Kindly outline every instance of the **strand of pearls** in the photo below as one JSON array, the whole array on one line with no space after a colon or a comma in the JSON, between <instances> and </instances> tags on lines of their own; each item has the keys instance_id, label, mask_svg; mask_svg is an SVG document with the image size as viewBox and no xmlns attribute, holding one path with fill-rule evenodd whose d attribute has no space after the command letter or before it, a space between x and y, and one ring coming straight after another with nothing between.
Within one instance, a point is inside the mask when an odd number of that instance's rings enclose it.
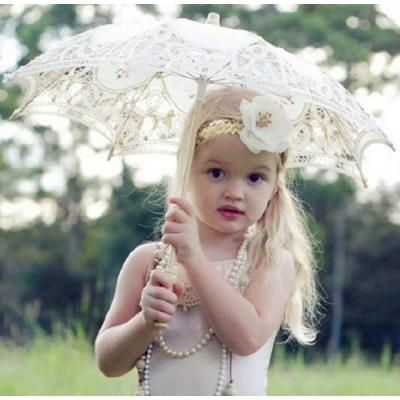
<instances>
[{"instance_id":1,"label":"strand of pearls","mask_svg":"<svg viewBox=\"0 0 400 400\"><path fill-rule=\"evenodd\" d=\"M199 351L208 344L208 342L212 340L214 333L213 329L211 327L198 344L194 346L190 349L186 351L180 352L174 351L170 349L167 345L161 332L157 340L160 347L164 352L167 355L173 358L186 358L194 354Z\"/></svg>"},{"instance_id":2,"label":"strand of pearls","mask_svg":"<svg viewBox=\"0 0 400 400\"><path fill-rule=\"evenodd\" d=\"M222 352L221 357L219 374L217 382L217 388L216 386L215 396L221 396L222 392L223 384L224 384L227 366L227 361L228 351L225 345L222 345Z\"/></svg>"},{"instance_id":3,"label":"strand of pearls","mask_svg":"<svg viewBox=\"0 0 400 400\"><path fill-rule=\"evenodd\" d=\"M150 344L146 352L145 366L144 373L144 395L146 396L150 396L150 364L153 348L153 344Z\"/></svg>"},{"instance_id":4,"label":"strand of pearls","mask_svg":"<svg viewBox=\"0 0 400 400\"><path fill-rule=\"evenodd\" d=\"M245 240L242 244L238 252L237 258L235 264L232 269L229 275L228 282L237 290L241 290L241 284L247 286L248 282L248 278L246 274L245 278L243 282L239 282L241 276L243 271L242 271L246 264L247 258L247 250L248 240Z\"/></svg>"},{"instance_id":5,"label":"strand of pearls","mask_svg":"<svg viewBox=\"0 0 400 400\"><path fill-rule=\"evenodd\" d=\"M161 331L157 339L158 344L165 354L170 357L179 359L189 357L195 354L208 344L211 341L215 334L211 327L197 345L186 351L175 351L169 348L165 341ZM228 281L236 290L241 291L242 287L247 286L248 282L245 278L243 282L240 281L247 259L247 246L248 242L246 239L239 249L236 261L229 274ZM220 367L215 396L228 395L234 395L235 391L233 386L233 382L229 382L226 389L222 392L223 384L224 384L227 367L228 350L225 345L221 344L221 356ZM143 391L139 393L146 396L150 396L150 365L153 349L153 344L151 344L146 351L144 371ZM162 265L166 265L165 258L160 264Z\"/></svg>"}]
</instances>

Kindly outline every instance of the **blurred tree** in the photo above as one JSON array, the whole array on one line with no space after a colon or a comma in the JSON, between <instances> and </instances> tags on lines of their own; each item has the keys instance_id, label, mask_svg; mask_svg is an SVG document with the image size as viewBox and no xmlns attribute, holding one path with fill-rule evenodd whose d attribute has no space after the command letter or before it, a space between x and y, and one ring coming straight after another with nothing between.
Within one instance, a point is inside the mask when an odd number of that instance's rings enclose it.
<instances>
[{"instance_id":1,"label":"blurred tree","mask_svg":"<svg viewBox=\"0 0 400 400\"><path fill-rule=\"evenodd\" d=\"M156 196L148 198L149 192L133 186L130 170L124 168L121 185L95 178L89 179L83 175L77 151L82 143L87 143L88 131L71 123L59 131L46 122L38 126L31 120L19 120L11 125L4 122L17 106L21 92L17 86L0 88L0 124L0 205L28 197L36 204L50 204L52 219L32 218L30 225L20 227L0 226L0 331L9 325L10 315L24 317L24 307L30 304L40 304L32 314L45 319L55 315L61 319L79 318L92 334L104 315L113 292L115 280L122 262L136 245L151 237L157 218L162 215L162 204L156 202L163 195L154 188L147 189ZM399 226L389 218L391 211L398 200L398 193L387 193L377 200L361 204L356 201L356 188L349 179L342 177L335 181L329 181L323 172L296 185L296 189L307 204L315 219L311 227L323 246L320 276L322 285L327 294L327 316L321 328L320 345L327 344L333 324L330 307L334 287L335 221L339 204L347 204L346 233L346 268L340 287L344 300L342 328L344 338L355 330L366 346L378 349L384 338L398 344L398 276ZM290 12L283 12L280 5L190 5L181 5L181 17L204 19L209 12L219 12L223 25L252 30L272 43L311 59L330 72L340 72L339 78L352 92L364 87L367 92L382 92L391 85L398 91L398 85L392 65L400 49L399 28L373 5L299 5ZM112 5L15 5L0 5L1 74L24 64L59 40L94 26L112 22L114 10ZM111 185L112 191L107 212L96 220L87 219L83 207L83 200L89 189L96 194L105 185ZM147 11L157 12L157 5L138 5ZM59 296L50 288L52 284L64 293ZM0 222L7 216L0 214Z\"/></svg>"},{"instance_id":2,"label":"blurred tree","mask_svg":"<svg viewBox=\"0 0 400 400\"><path fill-rule=\"evenodd\" d=\"M343 297L344 291L348 284L348 270L347 249L348 243L351 239L347 231L348 217L348 208L355 202L356 186L350 178L340 175L335 180L327 179L328 174L324 171L319 171L312 179L300 180L297 184L298 196L302 198L310 214L315 218L317 226L315 233L315 239L321 243L321 247L316 250L323 250L319 265L320 269L319 275L324 297L324 305L326 316L321 327L319 341L324 345L329 343L328 352L329 356L333 356L337 352L341 342L343 323L343 315L345 306Z\"/></svg>"},{"instance_id":3,"label":"blurred tree","mask_svg":"<svg viewBox=\"0 0 400 400\"><path fill-rule=\"evenodd\" d=\"M122 185L115 187L111 200L111 205L106 214L95 221L82 221L81 227L79 251L76 255L80 268L70 266L71 251L65 244L69 235L62 226L64 222L58 219L52 225L46 225L39 221L29 226L15 230L0 230L0 334L10 334L10 327L16 324L23 330L29 328L29 322L37 322L47 330L51 330L53 323L60 321L67 323L79 322L86 328L88 333L93 336L96 332L105 315L114 292L117 276L122 264L132 249L147 240L157 239L157 220L162 217L164 207L162 190L158 187L150 187L138 188L134 186L130 171L125 168Z\"/></svg>"},{"instance_id":4,"label":"blurred tree","mask_svg":"<svg viewBox=\"0 0 400 400\"><path fill-rule=\"evenodd\" d=\"M360 338L362 347L381 349L385 343L390 343L394 354L400 350L400 321L399 317L400 313L400 227L399 223L400 201L400 185L393 189L382 187L378 193L378 197L375 201L357 205L357 211L351 215L351 235L352 239L349 245L349 252L351 256L351 267L349 277L349 284L346 290L346 299L345 328L348 334L356 332L361 332Z\"/></svg>"},{"instance_id":5,"label":"blurred tree","mask_svg":"<svg viewBox=\"0 0 400 400\"><path fill-rule=\"evenodd\" d=\"M53 268L54 280L59 274L59 281L54 282L54 286L62 281L69 282L64 288L71 286L70 293L63 297L67 307L67 298L76 297L81 291L76 283L79 276L83 237L83 221L86 217L83 202L84 195L89 186L93 192L95 184L82 176L81 160L77 155L78 147L87 142L87 129L70 123L59 129L47 119L38 126L29 118L19 120L13 123L2 123L2 119L8 119L12 110L17 108L20 91L16 84L6 88L0 87L0 122L2 126L0 132L0 226L10 228L11 224L7 220L7 214L1 214L6 207L15 209L18 205L23 213L16 215L11 223L18 222L22 227L21 231L5 233L1 247L7 251L1 255L5 279L15 283L19 281L29 282L30 290L25 286L12 285L12 296L8 297L10 290L0 291L0 297L15 310L20 300L32 300L37 294L47 307L51 304L56 308L61 306L52 296L54 292L44 289L48 284L44 280L49 274L48 268ZM0 5L1 49L1 65L13 69L28 62L58 41L95 25L111 22L112 10L99 5ZM53 243L53 256L62 252L57 262L53 262L49 253L43 253L43 246ZM40 254L43 259L38 265L33 259L23 257L25 253ZM19 241L20 249L13 247L15 237L26 237L29 242ZM30 212L24 206L27 202L34 209ZM99 181L95 190L102 190ZM50 227L42 223L46 219Z\"/></svg>"},{"instance_id":6,"label":"blurred tree","mask_svg":"<svg viewBox=\"0 0 400 400\"><path fill-rule=\"evenodd\" d=\"M96 278L103 288L103 300L108 308L115 288L116 278L123 263L131 251L136 247L146 241L159 239L158 225L163 216L164 206L164 198L162 186L149 186L142 188L135 187L130 170L124 165L121 185L114 187L108 211L102 218L94 223L102 230L96 229L92 230L92 236L87 234L85 245L85 264L87 268L93 268L96 272ZM103 317L106 310L103 306Z\"/></svg>"},{"instance_id":7,"label":"blurred tree","mask_svg":"<svg viewBox=\"0 0 400 400\"><path fill-rule=\"evenodd\" d=\"M87 128L70 122L63 128L59 128L47 118L37 125L31 118L24 118L12 124L6 124L2 127L0 159L0 169L1 173L0 184L1 191L0 202L16 206L21 203L21 198L25 199L30 198L35 204L51 204L56 218L61 220L61 228L65 234L65 247L68 251L68 268L79 269L79 257L81 240L82 220L86 211L82 205L84 196L88 183L82 176L81 160L77 155L77 150L88 141ZM96 5L84 5L57 4L53 5L0 5L0 25L2 29L2 40L14 49L15 58L12 62L8 60L9 68L14 68L27 63L58 41L93 26L112 22L112 9ZM17 108L19 91L13 84L9 90L0 89L5 98L0 104L0 116L7 120L11 110ZM45 212L42 206L41 215ZM98 185L97 192L102 189Z\"/></svg>"},{"instance_id":8,"label":"blurred tree","mask_svg":"<svg viewBox=\"0 0 400 400\"><path fill-rule=\"evenodd\" d=\"M287 12L281 12L282 5L256 5L252 6L239 4L231 5L196 5L186 4L181 6L181 16L194 19L205 18L209 12L218 12L221 16L221 25L233 26L253 31L275 45L296 53L300 51L300 55L305 58L309 57L311 62L316 62L321 68L342 67L342 82L351 92L361 87L367 88L371 91L380 91L385 84L395 83L396 72L391 68L391 64L400 51L400 43L399 38L400 28L385 14L379 10L379 6L371 4L303 4L297 5ZM379 56L382 60L382 70L379 74L370 70L370 63ZM303 49L309 50L306 54Z\"/></svg>"}]
</instances>

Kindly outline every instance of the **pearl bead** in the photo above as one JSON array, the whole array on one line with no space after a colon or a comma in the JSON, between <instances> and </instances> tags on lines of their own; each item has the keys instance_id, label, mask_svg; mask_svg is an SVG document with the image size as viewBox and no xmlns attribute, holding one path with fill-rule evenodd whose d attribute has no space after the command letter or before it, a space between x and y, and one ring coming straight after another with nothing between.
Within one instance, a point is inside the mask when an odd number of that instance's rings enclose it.
<instances>
[{"instance_id":1,"label":"pearl bead","mask_svg":"<svg viewBox=\"0 0 400 400\"><path fill-rule=\"evenodd\" d=\"M164 252L162 250L158 249L159 250L156 250L153 254L154 259L158 260L160 262L164 257Z\"/></svg>"},{"instance_id":2,"label":"pearl bead","mask_svg":"<svg viewBox=\"0 0 400 400\"><path fill-rule=\"evenodd\" d=\"M241 283L243 286L247 286L249 284L250 280L250 278L248 274L246 274L242 277L241 282Z\"/></svg>"},{"instance_id":3,"label":"pearl bead","mask_svg":"<svg viewBox=\"0 0 400 400\"><path fill-rule=\"evenodd\" d=\"M236 396L236 390L234 385L233 382L229 382L231 383L228 383L223 393L224 396Z\"/></svg>"},{"instance_id":4,"label":"pearl bead","mask_svg":"<svg viewBox=\"0 0 400 400\"><path fill-rule=\"evenodd\" d=\"M138 371L143 371L145 368L146 367L146 363L143 359L139 359L136 364L136 369L137 367Z\"/></svg>"}]
</instances>

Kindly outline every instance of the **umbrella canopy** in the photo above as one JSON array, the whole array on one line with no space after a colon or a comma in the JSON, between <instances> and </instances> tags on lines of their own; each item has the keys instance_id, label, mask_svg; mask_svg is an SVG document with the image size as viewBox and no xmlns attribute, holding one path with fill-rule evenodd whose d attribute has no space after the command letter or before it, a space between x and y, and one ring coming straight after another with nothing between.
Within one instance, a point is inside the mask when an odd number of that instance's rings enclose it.
<instances>
[{"instance_id":1,"label":"umbrella canopy","mask_svg":"<svg viewBox=\"0 0 400 400\"><path fill-rule=\"evenodd\" d=\"M102 26L75 36L7 76L5 81L19 81L25 84L26 90L22 105L14 114L15 117L32 113L59 115L78 121L98 131L111 142L110 156L140 153L158 153L175 154L179 143L183 121L190 107L195 103L199 114L206 90L214 86L244 86L269 96L285 110L293 125L292 149L288 167L316 166L347 174L366 183L361 168L362 155L368 145L374 143L392 144L385 135L343 86L316 67L285 51L270 44L262 38L247 31L219 27L219 15L211 14L206 24L180 19L169 21L142 33L134 34L129 28L112 25Z\"/></svg>"}]
</instances>

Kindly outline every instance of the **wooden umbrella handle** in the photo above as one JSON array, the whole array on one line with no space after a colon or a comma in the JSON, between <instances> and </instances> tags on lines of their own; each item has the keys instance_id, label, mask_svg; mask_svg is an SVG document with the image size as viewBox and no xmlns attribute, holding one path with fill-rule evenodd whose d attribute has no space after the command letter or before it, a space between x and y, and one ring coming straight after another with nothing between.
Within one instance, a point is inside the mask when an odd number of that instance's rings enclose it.
<instances>
[{"instance_id":1,"label":"wooden umbrella handle","mask_svg":"<svg viewBox=\"0 0 400 400\"><path fill-rule=\"evenodd\" d=\"M176 271L166 269L165 271L163 272L167 274L170 280L172 286L178 282L178 275ZM168 327L168 323L159 322L155 321L154 325L159 328L166 328ZM172 288L171 289L172 291Z\"/></svg>"},{"instance_id":2,"label":"wooden umbrella handle","mask_svg":"<svg viewBox=\"0 0 400 400\"><path fill-rule=\"evenodd\" d=\"M197 90L193 116L191 123L191 128L189 134L188 147L184 159L184 165L177 172L178 176L176 178L177 182L181 184L176 189L174 195L182 197L186 195L189 184L190 171L192 164L194 154L197 131L197 129L206 92L207 85L207 81L199 80ZM171 252L166 269L163 271L169 275L173 286L177 281L177 274L173 271L173 267L176 261L176 249L172 246ZM155 327L165 328L168 327L168 323L164 323L155 321Z\"/></svg>"}]
</instances>

